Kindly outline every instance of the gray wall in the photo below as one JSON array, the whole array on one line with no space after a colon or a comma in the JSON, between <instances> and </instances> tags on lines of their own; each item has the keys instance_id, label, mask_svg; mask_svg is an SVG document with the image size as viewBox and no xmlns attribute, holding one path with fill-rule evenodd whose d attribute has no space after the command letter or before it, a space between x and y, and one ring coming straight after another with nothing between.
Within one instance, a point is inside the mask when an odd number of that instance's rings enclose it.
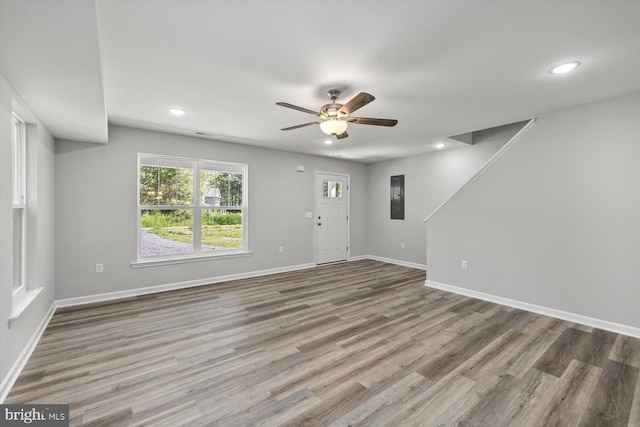
<instances>
[{"instance_id":1,"label":"gray wall","mask_svg":"<svg viewBox=\"0 0 640 427\"><path fill-rule=\"evenodd\" d=\"M183 136L111 125L109 129L109 144L97 145L80 142L56 141L56 203L57 210L56 233L56 299L62 299L181 282L304 264L314 262L314 220L304 218L305 211L314 211L314 170L349 173L351 177L351 256L367 254L367 214L366 210L367 166L363 164ZM249 249L254 253L248 257L211 260L184 264L132 269L129 264L136 259L136 196L138 152L172 155L247 163L249 167ZM104 263L104 274L95 274L95 263ZM306 171L302 173L296 171L296 165L305 165ZM284 246L284 254L278 253L278 246Z\"/></svg>"},{"instance_id":2,"label":"gray wall","mask_svg":"<svg viewBox=\"0 0 640 427\"><path fill-rule=\"evenodd\" d=\"M427 266L428 280L640 328L640 274L638 270L640 251L640 93L541 115L534 126L457 198L427 224ZM460 269L461 259L468 259L468 270Z\"/></svg>"},{"instance_id":3,"label":"gray wall","mask_svg":"<svg viewBox=\"0 0 640 427\"><path fill-rule=\"evenodd\" d=\"M4 381L46 315L54 300L54 142L51 136L5 79L0 75L0 380ZM8 328L8 320L11 314L12 300L13 255L12 240L12 194L11 119L12 109L16 111L27 124L27 153L28 159L27 182L27 203L28 207L27 222L27 284L29 288L43 287L43 290L12 326Z\"/></svg>"},{"instance_id":4,"label":"gray wall","mask_svg":"<svg viewBox=\"0 0 640 427\"><path fill-rule=\"evenodd\" d=\"M369 217L369 254L380 257L423 265L425 264L426 252L424 219L468 181L525 123L520 123L474 133L475 143L471 146L429 153L412 157L380 162L369 165L368 176L369 182L368 195ZM390 176L405 174L405 220L390 220ZM400 248L404 241L405 249Z\"/></svg>"}]
</instances>

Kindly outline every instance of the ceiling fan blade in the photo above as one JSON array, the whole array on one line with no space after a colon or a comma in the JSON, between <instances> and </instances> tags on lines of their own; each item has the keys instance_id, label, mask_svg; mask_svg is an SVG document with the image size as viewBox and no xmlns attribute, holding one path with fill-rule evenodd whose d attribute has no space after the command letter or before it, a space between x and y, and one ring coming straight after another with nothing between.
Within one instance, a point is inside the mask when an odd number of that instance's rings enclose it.
<instances>
[{"instance_id":1,"label":"ceiling fan blade","mask_svg":"<svg viewBox=\"0 0 640 427\"><path fill-rule=\"evenodd\" d=\"M366 105L376 99L374 96L367 93L361 92L353 98L342 107L340 108L339 112L348 115L352 113Z\"/></svg>"},{"instance_id":2,"label":"ceiling fan blade","mask_svg":"<svg viewBox=\"0 0 640 427\"><path fill-rule=\"evenodd\" d=\"M349 136L348 135L348 134L345 130L344 132L338 135L336 135L336 137L339 141L339 139L343 139Z\"/></svg>"},{"instance_id":3,"label":"ceiling fan blade","mask_svg":"<svg viewBox=\"0 0 640 427\"><path fill-rule=\"evenodd\" d=\"M398 122L398 120L392 119L367 118L366 118L350 117L345 120L349 123L357 124L372 125L391 127L395 126Z\"/></svg>"},{"instance_id":4,"label":"ceiling fan blade","mask_svg":"<svg viewBox=\"0 0 640 427\"><path fill-rule=\"evenodd\" d=\"M297 106L289 103L283 102L276 102L276 106L277 105L307 113L318 116L321 114L317 112L312 110Z\"/></svg>"},{"instance_id":5,"label":"ceiling fan blade","mask_svg":"<svg viewBox=\"0 0 640 427\"><path fill-rule=\"evenodd\" d=\"M317 122L311 122L299 125L297 125L281 129L282 131L286 131L300 128L313 125L315 124L319 124L322 122L318 121L315 121Z\"/></svg>"}]
</instances>

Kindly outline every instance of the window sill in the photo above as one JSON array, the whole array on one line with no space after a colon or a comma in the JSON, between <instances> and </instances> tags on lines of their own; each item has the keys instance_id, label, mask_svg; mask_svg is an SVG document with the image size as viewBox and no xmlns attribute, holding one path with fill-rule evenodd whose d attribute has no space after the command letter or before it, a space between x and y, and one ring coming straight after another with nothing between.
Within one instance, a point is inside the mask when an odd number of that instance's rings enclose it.
<instances>
[{"instance_id":1,"label":"window sill","mask_svg":"<svg viewBox=\"0 0 640 427\"><path fill-rule=\"evenodd\" d=\"M252 256L252 251L245 251L243 252L236 252L225 254L217 254L215 255L211 254L188 257L162 259L135 261L131 262L130 266L135 269L142 268L167 265L209 261L216 259L223 259L243 257Z\"/></svg>"},{"instance_id":2,"label":"window sill","mask_svg":"<svg viewBox=\"0 0 640 427\"><path fill-rule=\"evenodd\" d=\"M42 291L45 288L41 287L40 288L27 290L13 298L12 305L12 311L10 316L8 320L8 327L11 328L12 326L31 304Z\"/></svg>"}]
</instances>

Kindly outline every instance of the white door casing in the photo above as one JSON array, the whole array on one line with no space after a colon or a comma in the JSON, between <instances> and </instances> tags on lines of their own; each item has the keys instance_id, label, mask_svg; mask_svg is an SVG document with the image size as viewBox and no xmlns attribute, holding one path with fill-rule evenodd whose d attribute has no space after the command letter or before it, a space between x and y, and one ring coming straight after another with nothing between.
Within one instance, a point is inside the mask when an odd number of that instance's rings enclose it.
<instances>
[{"instance_id":1,"label":"white door casing","mask_svg":"<svg viewBox=\"0 0 640 427\"><path fill-rule=\"evenodd\" d=\"M316 238L316 264L344 261L348 260L349 228L348 223L349 207L349 175L334 173L316 172L316 212L315 216Z\"/></svg>"}]
</instances>

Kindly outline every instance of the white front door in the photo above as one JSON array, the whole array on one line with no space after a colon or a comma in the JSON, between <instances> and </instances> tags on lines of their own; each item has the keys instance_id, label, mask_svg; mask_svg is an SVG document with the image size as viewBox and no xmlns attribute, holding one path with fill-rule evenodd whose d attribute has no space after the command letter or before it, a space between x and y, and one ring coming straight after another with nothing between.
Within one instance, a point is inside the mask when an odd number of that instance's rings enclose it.
<instances>
[{"instance_id":1,"label":"white front door","mask_svg":"<svg viewBox=\"0 0 640 427\"><path fill-rule=\"evenodd\" d=\"M349 175L331 174L316 172L316 214L315 219L317 234L317 264L327 263L348 260L348 219Z\"/></svg>"}]
</instances>

